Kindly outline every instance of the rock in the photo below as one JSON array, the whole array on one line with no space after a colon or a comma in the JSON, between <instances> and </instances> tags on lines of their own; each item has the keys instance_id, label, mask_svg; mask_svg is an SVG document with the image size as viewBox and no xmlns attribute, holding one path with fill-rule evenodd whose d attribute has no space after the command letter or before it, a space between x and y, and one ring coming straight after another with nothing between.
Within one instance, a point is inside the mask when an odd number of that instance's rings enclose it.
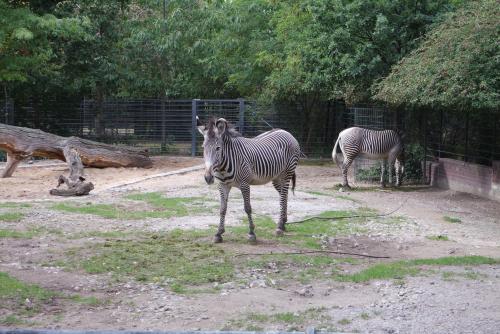
<instances>
[{"instance_id":1,"label":"rock","mask_svg":"<svg viewBox=\"0 0 500 334\"><path fill-rule=\"evenodd\" d=\"M259 287L263 288L267 287L265 280L261 279L258 279L253 281L249 284L250 288L255 288Z\"/></svg>"}]
</instances>

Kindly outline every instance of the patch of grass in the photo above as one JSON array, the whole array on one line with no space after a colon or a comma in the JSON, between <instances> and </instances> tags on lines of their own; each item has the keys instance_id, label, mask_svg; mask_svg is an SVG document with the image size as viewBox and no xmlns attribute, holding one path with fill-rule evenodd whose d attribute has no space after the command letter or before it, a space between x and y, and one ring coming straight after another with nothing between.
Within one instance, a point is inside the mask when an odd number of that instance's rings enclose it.
<instances>
[{"instance_id":1,"label":"patch of grass","mask_svg":"<svg viewBox=\"0 0 500 334\"><path fill-rule=\"evenodd\" d=\"M360 217L350 218L342 218L340 217L364 215L371 211L362 208L355 211L326 211L319 215L321 217L332 218L331 220L327 219L312 219L304 223L286 225L287 231L285 237L279 237L275 236L276 224L269 216L254 216L255 232L258 238L267 239L281 244L290 245L311 249L321 249L324 244L326 237L331 237L348 235L354 233L361 233L365 232L363 226L369 218ZM248 221L244 217L243 222L240 226L230 227L226 228L225 240L232 242L246 242L246 236L248 232Z\"/></svg>"},{"instance_id":2,"label":"patch of grass","mask_svg":"<svg viewBox=\"0 0 500 334\"><path fill-rule=\"evenodd\" d=\"M364 320L366 320L370 319L370 317L368 313L364 312L360 314L360 318Z\"/></svg>"},{"instance_id":3,"label":"patch of grass","mask_svg":"<svg viewBox=\"0 0 500 334\"><path fill-rule=\"evenodd\" d=\"M91 238L107 238L105 239L111 238L109 239L116 238L124 238L129 236L134 233L131 232L119 231L88 231L84 232L81 232L73 234L68 238L72 239Z\"/></svg>"},{"instance_id":4,"label":"patch of grass","mask_svg":"<svg viewBox=\"0 0 500 334\"><path fill-rule=\"evenodd\" d=\"M401 261L389 263L380 263L372 266L357 273L351 274L341 274L334 277L340 281L361 282L365 282L376 279L400 279L409 276L413 276L419 274L421 270L420 266L426 265L431 266L467 266L487 264L496 264L500 263L500 259L496 259L479 256L465 256L461 257L445 257L433 259L420 259L405 261Z\"/></svg>"},{"instance_id":5,"label":"patch of grass","mask_svg":"<svg viewBox=\"0 0 500 334\"><path fill-rule=\"evenodd\" d=\"M434 235L432 236L426 236L427 239L438 241L448 241L451 240L447 237L449 236L443 235Z\"/></svg>"},{"instance_id":6,"label":"patch of grass","mask_svg":"<svg viewBox=\"0 0 500 334\"><path fill-rule=\"evenodd\" d=\"M61 235L64 233L58 229L53 229L42 227L33 227L28 230L22 231L15 230L9 229L0 229L0 238L10 238L29 239L33 238L42 234L52 234Z\"/></svg>"},{"instance_id":7,"label":"patch of grass","mask_svg":"<svg viewBox=\"0 0 500 334\"><path fill-rule=\"evenodd\" d=\"M73 295L69 297L71 298L70 299L75 302L91 306L97 306L105 304L103 303L105 302L93 296L86 297L78 295Z\"/></svg>"},{"instance_id":8,"label":"patch of grass","mask_svg":"<svg viewBox=\"0 0 500 334\"><path fill-rule=\"evenodd\" d=\"M0 208L30 208L32 205L28 203L24 203L8 202L0 202Z\"/></svg>"},{"instance_id":9,"label":"patch of grass","mask_svg":"<svg viewBox=\"0 0 500 334\"><path fill-rule=\"evenodd\" d=\"M344 318L342 319L337 322L341 325L349 325L352 321L346 318Z\"/></svg>"},{"instance_id":10,"label":"patch of grass","mask_svg":"<svg viewBox=\"0 0 500 334\"><path fill-rule=\"evenodd\" d=\"M312 195L326 196L330 197L333 195L328 193L317 191L303 191L305 192Z\"/></svg>"},{"instance_id":11,"label":"patch of grass","mask_svg":"<svg viewBox=\"0 0 500 334\"><path fill-rule=\"evenodd\" d=\"M266 271L269 278L277 279L281 279L285 278L294 281L298 281L304 284L309 283L314 280L327 279L332 278L335 273L335 269L339 264L346 263L357 263L357 259L345 258L335 258L329 255L315 254L272 254L249 259L245 262L241 264L241 270L252 269L260 269Z\"/></svg>"},{"instance_id":12,"label":"patch of grass","mask_svg":"<svg viewBox=\"0 0 500 334\"><path fill-rule=\"evenodd\" d=\"M462 222L461 219L454 217L447 216L443 216L443 220L450 223L460 223Z\"/></svg>"},{"instance_id":13,"label":"patch of grass","mask_svg":"<svg viewBox=\"0 0 500 334\"><path fill-rule=\"evenodd\" d=\"M0 221L9 222L16 222L21 221L25 214L17 212L15 213L0 213Z\"/></svg>"},{"instance_id":14,"label":"patch of grass","mask_svg":"<svg viewBox=\"0 0 500 334\"><path fill-rule=\"evenodd\" d=\"M136 211L132 211L123 206L106 204L94 204L88 203L85 205L77 205L66 203L58 203L52 206L52 209L73 213L87 214L96 215L105 218L111 219L138 220L150 218L167 218L184 216L201 212L207 210L206 205L206 199L197 197L175 198L168 198L164 197L159 193L144 193L142 194L132 194L125 197L130 200L144 201L153 206L155 210Z\"/></svg>"},{"instance_id":15,"label":"patch of grass","mask_svg":"<svg viewBox=\"0 0 500 334\"><path fill-rule=\"evenodd\" d=\"M349 201L356 203L360 203L360 201L351 197L347 195L336 195L335 198L336 198Z\"/></svg>"},{"instance_id":16,"label":"patch of grass","mask_svg":"<svg viewBox=\"0 0 500 334\"><path fill-rule=\"evenodd\" d=\"M38 312L42 304L47 303L57 295L53 292L42 288L37 285L27 284L12 277L6 273L0 271L0 304L9 305L9 309L13 311L18 310L28 314ZM29 299L29 303L25 302Z\"/></svg>"},{"instance_id":17,"label":"patch of grass","mask_svg":"<svg viewBox=\"0 0 500 334\"><path fill-rule=\"evenodd\" d=\"M37 235L38 235L38 233L34 231L20 231L8 229L0 229L0 238L9 238L28 239L32 238Z\"/></svg>"},{"instance_id":18,"label":"patch of grass","mask_svg":"<svg viewBox=\"0 0 500 334\"><path fill-rule=\"evenodd\" d=\"M24 320L19 318L14 315L9 315L5 317L0 319L0 324L8 326L21 325L25 324L25 322Z\"/></svg>"},{"instance_id":19,"label":"patch of grass","mask_svg":"<svg viewBox=\"0 0 500 334\"><path fill-rule=\"evenodd\" d=\"M98 254L85 258L77 251L66 266L73 266L92 274L110 273L119 281L132 277L141 282L147 282L168 283L173 291L180 293L187 293L191 291L190 287L216 282L222 283L231 280L234 274L234 266L230 258L231 254L211 243L208 231L182 230L176 230L160 235L156 235L138 240L111 240L101 244L93 245L93 251ZM200 292L204 291L203 287L193 291Z\"/></svg>"},{"instance_id":20,"label":"patch of grass","mask_svg":"<svg viewBox=\"0 0 500 334\"><path fill-rule=\"evenodd\" d=\"M229 321L224 327L223 330L249 330L250 326L255 326L258 328L267 328L271 325L278 326L289 331L297 331L304 330L308 326L313 325L316 327L329 327L332 318L326 313L327 309L323 307L311 308L298 312L289 312L269 314L253 313L247 315L241 318Z\"/></svg>"}]
</instances>

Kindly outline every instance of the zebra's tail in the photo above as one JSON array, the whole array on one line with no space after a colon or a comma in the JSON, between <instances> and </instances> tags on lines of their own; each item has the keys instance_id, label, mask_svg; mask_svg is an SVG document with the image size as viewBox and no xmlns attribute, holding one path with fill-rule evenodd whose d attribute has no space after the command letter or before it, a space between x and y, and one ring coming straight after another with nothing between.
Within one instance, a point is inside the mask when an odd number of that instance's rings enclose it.
<instances>
[{"instance_id":1,"label":"zebra's tail","mask_svg":"<svg viewBox=\"0 0 500 334\"><path fill-rule=\"evenodd\" d=\"M292 189L291 187L293 195L295 195L294 190L295 190L296 182L296 173L294 172L291 179L292 183Z\"/></svg>"},{"instance_id":2,"label":"zebra's tail","mask_svg":"<svg viewBox=\"0 0 500 334\"><path fill-rule=\"evenodd\" d=\"M332 158L335 162L336 164L339 168L341 167L337 152L337 148L339 143L341 139L341 136L339 135L336 142L335 143L332 153ZM341 150L342 152L342 149Z\"/></svg>"}]
</instances>

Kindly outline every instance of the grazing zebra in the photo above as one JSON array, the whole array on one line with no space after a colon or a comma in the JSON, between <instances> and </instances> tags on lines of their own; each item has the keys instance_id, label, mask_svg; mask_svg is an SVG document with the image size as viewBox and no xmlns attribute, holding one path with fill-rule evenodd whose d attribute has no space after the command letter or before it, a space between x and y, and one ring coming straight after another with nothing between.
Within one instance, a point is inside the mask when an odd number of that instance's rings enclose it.
<instances>
[{"instance_id":1,"label":"grazing zebra","mask_svg":"<svg viewBox=\"0 0 500 334\"><path fill-rule=\"evenodd\" d=\"M287 220L287 204L289 184L292 180L292 191L294 190L296 179L295 170L299 159L300 149L298 142L289 132L277 129L266 132L254 138L243 138L223 117L217 120L213 119L205 126L197 119L197 126L204 139L205 180L209 184L214 183L214 177L219 181L220 203L220 223L214 241L217 243L222 242L222 235L225 231L224 225L229 192L233 186L241 190L244 201L244 207L249 223L249 232L248 237L250 241L256 241L254 230L254 225L251 214L250 195L250 185L260 185L271 182L280 195L280 216L276 231L276 235L282 235L285 230L285 224Z\"/></svg>"},{"instance_id":2,"label":"grazing zebra","mask_svg":"<svg viewBox=\"0 0 500 334\"><path fill-rule=\"evenodd\" d=\"M352 127L341 131L332 151L332 157L336 163L341 168L343 176L343 181L342 186L349 188L347 177L348 170L354 159L358 156L370 159L382 159L381 177L380 180L382 187L385 187L384 175L385 167L385 161L388 160L389 170L389 183L392 183L392 167L394 164L396 171L396 186L400 186L401 182L401 175L404 170L404 148L400 137L398 133L392 130L388 130L378 131L356 127ZM337 146L339 146L343 155L343 162L341 167L337 155Z\"/></svg>"}]
</instances>

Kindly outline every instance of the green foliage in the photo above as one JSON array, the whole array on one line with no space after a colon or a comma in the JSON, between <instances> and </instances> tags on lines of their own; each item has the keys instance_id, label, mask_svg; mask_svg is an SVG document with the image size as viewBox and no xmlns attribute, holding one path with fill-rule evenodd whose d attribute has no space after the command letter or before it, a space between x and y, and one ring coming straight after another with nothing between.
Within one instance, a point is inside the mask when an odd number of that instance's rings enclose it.
<instances>
[{"instance_id":1,"label":"green foliage","mask_svg":"<svg viewBox=\"0 0 500 334\"><path fill-rule=\"evenodd\" d=\"M444 235L435 235L431 236L427 236L427 239L438 241L449 241L449 240L448 236Z\"/></svg>"},{"instance_id":2,"label":"green foliage","mask_svg":"<svg viewBox=\"0 0 500 334\"><path fill-rule=\"evenodd\" d=\"M378 87L377 98L393 104L432 107L458 108L462 110L471 109L498 109L500 100L499 91L500 66L498 66L498 59L500 55L500 47L498 43L500 7L495 0L468 1L465 6L456 12L448 14L445 21L434 27L425 39L420 47L414 51L393 68L389 76L382 81Z\"/></svg>"}]
</instances>

